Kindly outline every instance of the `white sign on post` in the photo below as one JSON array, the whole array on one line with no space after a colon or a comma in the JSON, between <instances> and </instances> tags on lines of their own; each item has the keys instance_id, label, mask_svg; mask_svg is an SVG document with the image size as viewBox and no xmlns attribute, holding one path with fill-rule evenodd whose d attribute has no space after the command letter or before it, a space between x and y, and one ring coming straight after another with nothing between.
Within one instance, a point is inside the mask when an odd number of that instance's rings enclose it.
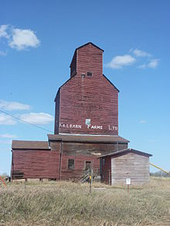
<instances>
[{"instance_id":1,"label":"white sign on post","mask_svg":"<svg viewBox=\"0 0 170 226\"><path fill-rule=\"evenodd\" d=\"M126 178L126 184L129 185L131 184L131 179L130 178Z\"/></svg>"}]
</instances>

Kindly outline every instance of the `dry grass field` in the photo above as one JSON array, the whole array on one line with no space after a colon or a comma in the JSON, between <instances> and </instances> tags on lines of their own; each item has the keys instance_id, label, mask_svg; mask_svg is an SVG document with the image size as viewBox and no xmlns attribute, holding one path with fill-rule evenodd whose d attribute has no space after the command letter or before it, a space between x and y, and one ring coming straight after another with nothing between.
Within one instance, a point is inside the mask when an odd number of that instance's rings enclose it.
<instances>
[{"instance_id":1,"label":"dry grass field","mask_svg":"<svg viewBox=\"0 0 170 226\"><path fill-rule=\"evenodd\" d=\"M107 186L99 183L94 183L92 189L92 193L89 195L89 184L81 184L69 182L37 182L17 183L10 183L5 187L1 182L0 187L0 225L11 225L13 226L20 225L24 226L29 225L60 225L79 225L106 226L117 225L124 226L122 225L144 226L149 225L170 226L170 179L166 178L151 178L151 182L150 185L141 187L131 187L129 195L127 193L126 187Z\"/></svg>"}]
</instances>

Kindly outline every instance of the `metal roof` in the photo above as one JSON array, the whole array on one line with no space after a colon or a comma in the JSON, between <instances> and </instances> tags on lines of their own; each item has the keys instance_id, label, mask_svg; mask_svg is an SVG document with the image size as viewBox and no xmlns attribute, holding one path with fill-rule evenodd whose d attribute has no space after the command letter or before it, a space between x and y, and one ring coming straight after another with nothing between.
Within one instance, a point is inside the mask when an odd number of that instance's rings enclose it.
<instances>
[{"instance_id":1,"label":"metal roof","mask_svg":"<svg viewBox=\"0 0 170 226\"><path fill-rule=\"evenodd\" d=\"M62 141L66 142L89 143L128 143L129 141L119 136L115 135L79 135L81 134L77 135L59 134L48 134L48 137L49 141Z\"/></svg>"},{"instance_id":2,"label":"metal roof","mask_svg":"<svg viewBox=\"0 0 170 226\"><path fill-rule=\"evenodd\" d=\"M25 141L17 140L13 140L12 143L12 148L13 150L18 149L31 149L48 150L46 149L50 150L49 145L47 141Z\"/></svg>"},{"instance_id":3,"label":"metal roof","mask_svg":"<svg viewBox=\"0 0 170 226\"><path fill-rule=\"evenodd\" d=\"M98 158L102 158L110 156L116 157L122 155L130 153L134 153L140 155L151 157L153 155L151 154L140 151L130 148L127 149L125 149L111 153L104 155L103 155Z\"/></svg>"}]
</instances>

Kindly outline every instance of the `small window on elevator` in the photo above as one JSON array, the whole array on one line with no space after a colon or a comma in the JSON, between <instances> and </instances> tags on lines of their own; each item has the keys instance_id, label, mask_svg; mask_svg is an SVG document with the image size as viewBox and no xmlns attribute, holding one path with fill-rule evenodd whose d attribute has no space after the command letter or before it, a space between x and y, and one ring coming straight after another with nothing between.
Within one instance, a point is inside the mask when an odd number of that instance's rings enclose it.
<instances>
[{"instance_id":1,"label":"small window on elevator","mask_svg":"<svg viewBox=\"0 0 170 226\"><path fill-rule=\"evenodd\" d=\"M92 72L87 72L87 76L90 77L92 76Z\"/></svg>"},{"instance_id":2,"label":"small window on elevator","mask_svg":"<svg viewBox=\"0 0 170 226\"><path fill-rule=\"evenodd\" d=\"M68 169L74 169L74 159L68 159Z\"/></svg>"}]
</instances>

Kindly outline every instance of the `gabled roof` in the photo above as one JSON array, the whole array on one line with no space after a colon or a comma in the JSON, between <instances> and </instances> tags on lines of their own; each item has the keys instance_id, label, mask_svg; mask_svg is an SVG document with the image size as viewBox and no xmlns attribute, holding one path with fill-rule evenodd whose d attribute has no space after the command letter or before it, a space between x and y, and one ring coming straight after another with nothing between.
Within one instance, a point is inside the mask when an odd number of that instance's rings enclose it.
<instances>
[{"instance_id":1,"label":"gabled roof","mask_svg":"<svg viewBox=\"0 0 170 226\"><path fill-rule=\"evenodd\" d=\"M48 134L48 137L49 141L60 141L69 142L86 143L128 143L129 141L117 135L80 135L80 134L78 135L74 134L76 135L62 134Z\"/></svg>"},{"instance_id":2,"label":"gabled roof","mask_svg":"<svg viewBox=\"0 0 170 226\"><path fill-rule=\"evenodd\" d=\"M88 45L92 45L100 50L104 52L105 51L93 43L91 42L89 42L75 49L72 60L70 64L70 68L72 63L75 53L76 55L76 51Z\"/></svg>"},{"instance_id":3,"label":"gabled roof","mask_svg":"<svg viewBox=\"0 0 170 226\"><path fill-rule=\"evenodd\" d=\"M93 43L91 42L89 42L77 48L76 49L75 51L86 46L90 44L102 51L104 52L105 51Z\"/></svg>"},{"instance_id":4,"label":"gabled roof","mask_svg":"<svg viewBox=\"0 0 170 226\"><path fill-rule=\"evenodd\" d=\"M153 155L151 154L140 151L134 149L128 148L129 149L125 149L111 153L104 155L100 156L100 158L104 158L109 156L113 157L111 156L116 157L122 155L124 155L130 153L135 153L136 154L145 156L150 157Z\"/></svg>"},{"instance_id":5,"label":"gabled roof","mask_svg":"<svg viewBox=\"0 0 170 226\"><path fill-rule=\"evenodd\" d=\"M17 150L22 149L22 150L26 149L30 149L37 150L35 149L42 150L50 150L49 145L47 141L25 141L17 140L13 140L12 143L12 150L16 150L17 148Z\"/></svg>"}]
</instances>

